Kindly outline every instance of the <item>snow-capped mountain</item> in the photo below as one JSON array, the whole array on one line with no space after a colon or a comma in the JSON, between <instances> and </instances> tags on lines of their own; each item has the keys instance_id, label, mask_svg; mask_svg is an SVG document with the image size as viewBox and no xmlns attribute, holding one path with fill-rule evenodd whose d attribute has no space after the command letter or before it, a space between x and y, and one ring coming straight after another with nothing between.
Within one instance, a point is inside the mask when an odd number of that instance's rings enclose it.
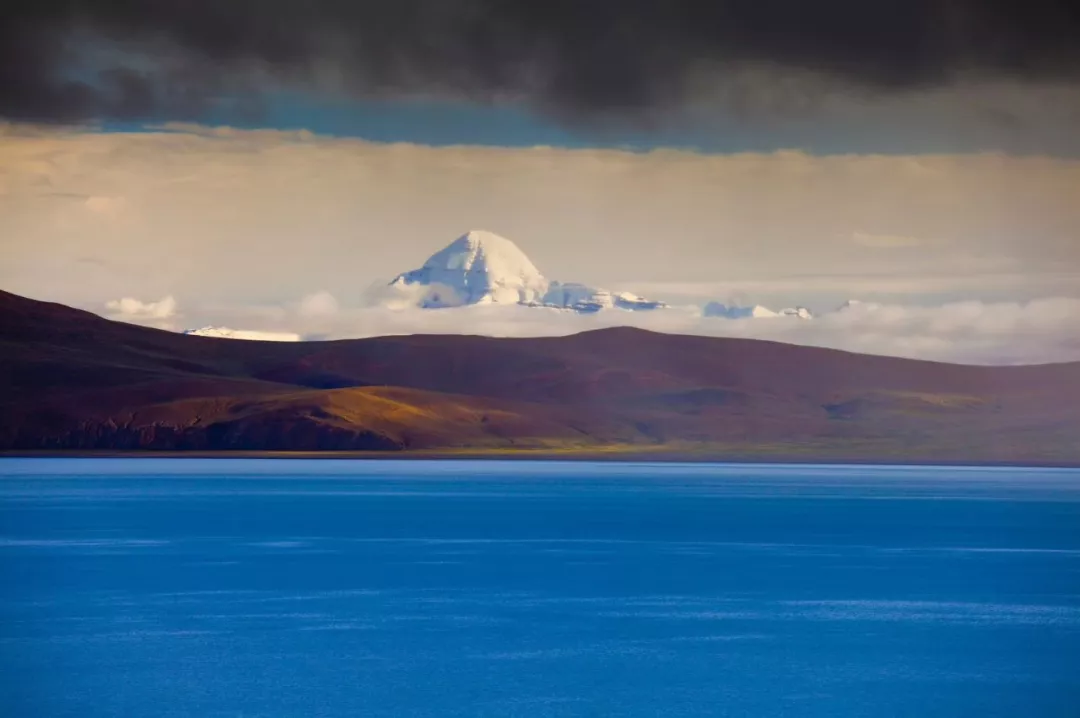
<instances>
[{"instance_id":1,"label":"snow-capped mountain","mask_svg":"<svg viewBox=\"0 0 1080 718\"><path fill-rule=\"evenodd\" d=\"M206 326L201 328L185 330L182 334L197 336L245 340L291 342L300 341L301 337L297 334L284 332L269 332L245 330L235 330L227 327L215 326Z\"/></svg>"},{"instance_id":2,"label":"snow-capped mountain","mask_svg":"<svg viewBox=\"0 0 1080 718\"><path fill-rule=\"evenodd\" d=\"M513 242L492 232L473 229L430 257L420 268L401 274L390 283L391 288L417 291L416 305L423 308L438 308L482 304L509 304L562 309L585 313L606 309L649 310L665 307L665 303L649 300L627 292L617 293L576 283L566 283L548 280Z\"/></svg>"},{"instance_id":3,"label":"snow-capped mountain","mask_svg":"<svg viewBox=\"0 0 1080 718\"><path fill-rule=\"evenodd\" d=\"M607 290L593 288L577 283L564 283L552 281L542 303L547 306L566 308L585 313L597 311L604 309L649 310L665 307L664 303L646 299L628 292L612 292Z\"/></svg>"},{"instance_id":4,"label":"snow-capped mountain","mask_svg":"<svg viewBox=\"0 0 1080 718\"><path fill-rule=\"evenodd\" d=\"M542 302L550 284L521 250L511 241L496 234L484 231L470 231L433 255L418 269L401 274L391 282L391 286L417 285L432 288L420 298L420 307L435 308L473 304L505 303L518 304Z\"/></svg>"},{"instance_id":5,"label":"snow-capped mountain","mask_svg":"<svg viewBox=\"0 0 1080 718\"><path fill-rule=\"evenodd\" d=\"M709 302L703 309L702 316L731 319L793 317L801 319L810 319L814 317L808 308L800 306L785 308L775 311L760 305L746 307L730 306L717 302Z\"/></svg>"}]
</instances>

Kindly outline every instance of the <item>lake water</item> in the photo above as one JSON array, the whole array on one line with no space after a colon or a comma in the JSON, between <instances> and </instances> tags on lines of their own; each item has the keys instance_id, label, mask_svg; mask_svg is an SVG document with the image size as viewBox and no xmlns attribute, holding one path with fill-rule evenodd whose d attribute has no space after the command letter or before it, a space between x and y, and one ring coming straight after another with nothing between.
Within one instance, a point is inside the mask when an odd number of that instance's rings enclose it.
<instances>
[{"instance_id":1,"label":"lake water","mask_svg":"<svg viewBox=\"0 0 1080 718\"><path fill-rule=\"evenodd\" d=\"M0 468L0 716L475 716L1018 717L1080 717L1080 470L762 466L589 463L287 460L2 459Z\"/></svg>"}]
</instances>

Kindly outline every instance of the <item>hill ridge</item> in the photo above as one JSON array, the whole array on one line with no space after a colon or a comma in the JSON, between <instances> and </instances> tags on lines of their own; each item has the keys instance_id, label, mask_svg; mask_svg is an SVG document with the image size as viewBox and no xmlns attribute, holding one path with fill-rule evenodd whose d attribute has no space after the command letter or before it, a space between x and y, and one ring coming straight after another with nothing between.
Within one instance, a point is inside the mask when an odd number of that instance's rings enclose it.
<instances>
[{"instance_id":1,"label":"hill ridge","mask_svg":"<svg viewBox=\"0 0 1080 718\"><path fill-rule=\"evenodd\" d=\"M189 336L110 321L81 310L0 292L0 450L88 449L225 450L410 450L635 447L652 451L676 447L726 447L724 451L756 451L765 456L827 456L834 460L879 460L885 455L911 459L1080 461L1080 362L1007 367L972 366L868 355L750 339L727 339L665 333L630 327L603 328L563 337L517 338L447 335L412 335L323 342L267 343Z\"/></svg>"}]
</instances>

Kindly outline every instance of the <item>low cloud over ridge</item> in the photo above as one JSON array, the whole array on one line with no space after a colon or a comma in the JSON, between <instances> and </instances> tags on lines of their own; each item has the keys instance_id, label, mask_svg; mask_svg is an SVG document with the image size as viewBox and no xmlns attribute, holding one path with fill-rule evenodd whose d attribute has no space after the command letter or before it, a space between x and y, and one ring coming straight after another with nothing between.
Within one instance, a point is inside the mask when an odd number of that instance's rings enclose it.
<instances>
[{"instance_id":1,"label":"low cloud over ridge","mask_svg":"<svg viewBox=\"0 0 1080 718\"><path fill-rule=\"evenodd\" d=\"M1080 298L1048 298L1021 303L965 301L934 306L858 303L807 320L785 317L762 319L727 319L702 316L700 308L685 306L643 313L610 310L588 315L553 309L507 305L480 305L442 309L392 308L373 306L338 309L334 314L306 315L300 303L282 307L191 307L184 315L209 324L245 327L247 338L296 335L309 340L340 339L413 333L448 334L458 333L508 337L563 335L614 326L632 326L660 332L760 339L827 347L857 352L973 364L1016 364L1080 361ZM155 318L131 313L122 320L154 326Z\"/></svg>"},{"instance_id":2,"label":"low cloud over ridge","mask_svg":"<svg viewBox=\"0 0 1080 718\"><path fill-rule=\"evenodd\" d=\"M173 319L177 317L177 300L171 295L156 301L143 301L130 297L126 297L106 302L107 317L116 320L142 324L165 329L174 329Z\"/></svg>"}]
</instances>

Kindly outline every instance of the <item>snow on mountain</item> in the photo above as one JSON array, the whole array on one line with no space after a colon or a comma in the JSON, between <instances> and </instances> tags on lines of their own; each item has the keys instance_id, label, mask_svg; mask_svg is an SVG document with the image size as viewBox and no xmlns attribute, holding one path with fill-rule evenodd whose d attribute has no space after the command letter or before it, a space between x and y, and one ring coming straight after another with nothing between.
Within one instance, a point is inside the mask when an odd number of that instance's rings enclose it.
<instances>
[{"instance_id":1,"label":"snow on mountain","mask_svg":"<svg viewBox=\"0 0 1080 718\"><path fill-rule=\"evenodd\" d=\"M612 292L607 290L594 288L578 283L565 283L553 281L543 299L542 306L565 308L584 313L589 313L606 309L648 310L666 307L664 303L646 299L628 292Z\"/></svg>"},{"instance_id":2,"label":"snow on mountain","mask_svg":"<svg viewBox=\"0 0 1080 718\"><path fill-rule=\"evenodd\" d=\"M197 336L243 340L290 342L296 342L301 340L299 334L283 332L268 332L248 330L235 330L230 328L217 326L207 326L202 328L185 330L182 334Z\"/></svg>"},{"instance_id":3,"label":"snow on mountain","mask_svg":"<svg viewBox=\"0 0 1080 718\"><path fill-rule=\"evenodd\" d=\"M702 316L731 319L752 318L762 318L795 317L801 319L812 319L813 315L807 308L800 306L785 308L775 311L760 305L746 307L730 306L717 302L710 302L703 307Z\"/></svg>"},{"instance_id":4,"label":"snow on mountain","mask_svg":"<svg viewBox=\"0 0 1080 718\"><path fill-rule=\"evenodd\" d=\"M391 282L391 286L421 285L431 287L431 291L421 297L420 306L427 308L435 308L473 304L506 303L526 303L542 301L550 283L512 241L490 232L474 230L460 237L428 259L421 268L401 274Z\"/></svg>"},{"instance_id":5,"label":"snow on mountain","mask_svg":"<svg viewBox=\"0 0 1080 718\"><path fill-rule=\"evenodd\" d=\"M419 291L415 301L417 306L424 308L438 308L482 304L511 304L572 310L583 314L607 309L650 310L667 306L626 292L616 293L576 283L565 283L548 280L513 242L492 232L473 230L460 237L428 259L420 268L401 274L390 283L390 287L405 290Z\"/></svg>"}]
</instances>

